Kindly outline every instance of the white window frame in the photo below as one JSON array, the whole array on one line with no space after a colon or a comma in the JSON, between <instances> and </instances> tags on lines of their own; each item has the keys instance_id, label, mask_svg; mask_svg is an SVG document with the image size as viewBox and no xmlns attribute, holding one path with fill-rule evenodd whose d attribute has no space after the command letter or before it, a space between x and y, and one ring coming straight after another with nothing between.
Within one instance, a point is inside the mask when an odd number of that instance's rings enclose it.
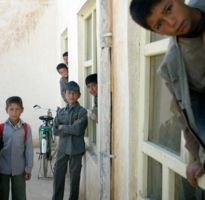
<instances>
[{"instance_id":1,"label":"white window frame","mask_svg":"<svg viewBox=\"0 0 205 200\"><path fill-rule=\"evenodd\" d=\"M145 30L146 29L141 28L141 35L140 70L140 90L139 111L140 115L138 132L139 136L138 145L138 181L137 179L138 200L148 200L147 194L147 190L148 182L147 184L148 172L148 157L150 157L162 164L162 200L174 200L175 184L175 172L186 179L186 169L187 163L181 162L182 155L182 151L185 152L183 145L181 145L181 157L173 153L168 151L161 147L149 141L148 142L149 124L149 108L150 100L149 102L150 74L150 57L160 55L166 53L169 42L169 38L165 39L155 42L150 43L150 32ZM205 190L205 177L203 174L203 178L198 179L198 186Z\"/></svg>"},{"instance_id":2,"label":"white window frame","mask_svg":"<svg viewBox=\"0 0 205 200\"><path fill-rule=\"evenodd\" d=\"M95 73L97 73L97 51L96 32L96 3L95 3L84 13L83 17L84 23L84 29L83 27L84 32L84 36L83 40L84 46L83 67L84 75L83 74L84 80L87 77L86 70L89 67L91 67L92 74ZM86 143L87 149L91 151L97 155L97 124L94 120L92 116L92 111L89 109L87 109L88 113L88 137L85 137L85 141ZM86 61L87 41L87 25L86 20L91 14L92 16L92 29L91 33L92 33L91 37L92 43L92 53L91 60ZM84 105L87 105L87 95L90 95L88 91L86 84L83 89L84 99ZM94 107L94 98L92 95L92 107ZM94 132L93 126L96 125L96 131ZM94 144L94 137L96 142Z\"/></svg>"}]
</instances>

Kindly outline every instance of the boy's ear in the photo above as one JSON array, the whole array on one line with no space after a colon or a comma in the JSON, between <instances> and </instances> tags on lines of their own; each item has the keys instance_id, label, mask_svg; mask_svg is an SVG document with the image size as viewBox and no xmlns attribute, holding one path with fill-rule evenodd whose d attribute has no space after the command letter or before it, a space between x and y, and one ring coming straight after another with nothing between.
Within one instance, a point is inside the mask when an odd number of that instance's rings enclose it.
<instances>
[{"instance_id":1,"label":"boy's ear","mask_svg":"<svg viewBox=\"0 0 205 200\"><path fill-rule=\"evenodd\" d=\"M5 108L7 115L8 113L8 108Z\"/></svg>"},{"instance_id":2,"label":"boy's ear","mask_svg":"<svg viewBox=\"0 0 205 200\"><path fill-rule=\"evenodd\" d=\"M22 108L22 112L21 113L25 112L24 111L24 108Z\"/></svg>"}]
</instances>

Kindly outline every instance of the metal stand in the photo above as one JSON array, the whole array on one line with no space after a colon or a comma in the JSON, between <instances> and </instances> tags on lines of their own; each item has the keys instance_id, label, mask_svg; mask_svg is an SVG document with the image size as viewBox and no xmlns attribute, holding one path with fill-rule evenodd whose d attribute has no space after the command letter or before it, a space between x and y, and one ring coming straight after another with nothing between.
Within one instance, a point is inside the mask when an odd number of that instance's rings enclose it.
<instances>
[{"instance_id":1,"label":"metal stand","mask_svg":"<svg viewBox=\"0 0 205 200\"><path fill-rule=\"evenodd\" d=\"M54 177L53 176L49 177L44 177L44 176L41 171L42 159L42 154L38 152L35 153L38 154L39 154L39 158L38 159L40 162L40 166L38 174L38 179L53 179ZM52 157L49 159L50 163L49 161L50 164L51 172L54 173L54 170L52 166Z\"/></svg>"}]
</instances>

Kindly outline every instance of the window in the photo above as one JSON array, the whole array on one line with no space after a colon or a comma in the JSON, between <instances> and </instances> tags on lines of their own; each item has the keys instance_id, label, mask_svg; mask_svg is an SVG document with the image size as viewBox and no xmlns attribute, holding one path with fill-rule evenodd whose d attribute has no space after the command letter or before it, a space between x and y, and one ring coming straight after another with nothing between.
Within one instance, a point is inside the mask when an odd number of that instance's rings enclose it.
<instances>
[{"instance_id":1,"label":"window","mask_svg":"<svg viewBox=\"0 0 205 200\"><path fill-rule=\"evenodd\" d=\"M138 172L138 190L140 195L139 199L162 200L162 199L171 200L179 199L186 200L190 199L201 200L202 196L202 189L196 189L191 186L186 179L186 164L181 161L180 151L184 148L183 141L183 137L178 123L177 112L171 107L171 96L165 85L165 81L156 73L156 71L162 61L167 49L169 41L169 38L165 38L153 33L151 33L142 29L141 32L142 37L141 42L142 49L141 50L141 70L140 105L140 116L141 114L139 129L139 150L138 155L139 159ZM200 178L199 183L200 187L205 189L205 180Z\"/></svg>"},{"instance_id":2,"label":"window","mask_svg":"<svg viewBox=\"0 0 205 200\"><path fill-rule=\"evenodd\" d=\"M84 80L89 75L95 73L97 73L97 56L96 29L96 7L94 4L84 15L84 57L83 61L84 71ZM88 112L88 125L85 136L86 136L86 144L90 145L95 148L96 148L96 139L97 125L95 121L93 120L92 115L92 109L94 106L94 98L88 91L87 87L85 85L84 90L84 107L87 108ZM97 153L97 151L95 150L94 151Z\"/></svg>"}]
</instances>

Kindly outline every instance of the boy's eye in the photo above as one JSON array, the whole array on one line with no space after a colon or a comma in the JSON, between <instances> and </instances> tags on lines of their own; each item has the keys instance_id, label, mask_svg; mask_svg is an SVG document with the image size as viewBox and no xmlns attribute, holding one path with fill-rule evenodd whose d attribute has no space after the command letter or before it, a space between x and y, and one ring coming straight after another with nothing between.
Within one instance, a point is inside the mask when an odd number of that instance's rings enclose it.
<instances>
[{"instance_id":1,"label":"boy's eye","mask_svg":"<svg viewBox=\"0 0 205 200\"><path fill-rule=\"evenodd\" d=\"M167 10L167 12L170 12L172 8L172 6L169 6Z\"/></svg>"},{"instance_id":2,"label":"boy's eye","mask_svg":"<svg viewBox=\"0 0 205 200\"><path fill-rule=\"evenodd\" d=\"M162 25L161 21L159 24L158 22L157 29L160 29Z\"/></svg>"}]
</instances>

